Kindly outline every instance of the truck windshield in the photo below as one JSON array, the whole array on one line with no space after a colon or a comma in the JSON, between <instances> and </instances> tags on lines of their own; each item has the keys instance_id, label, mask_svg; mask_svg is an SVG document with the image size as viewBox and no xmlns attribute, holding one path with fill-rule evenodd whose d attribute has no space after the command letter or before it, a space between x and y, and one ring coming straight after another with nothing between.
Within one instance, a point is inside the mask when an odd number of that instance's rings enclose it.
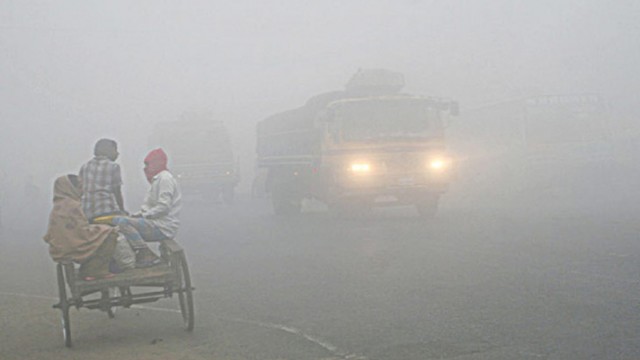
<instances>
[{"instance_id":1,"label":"truck windshield","mask_svg":"<svg viewBox=\"0 0 640 360\"><path fill-rule=\"evenodd\" d=\"M433 108L425 100L407 99L390 99L388 100L373 100L348 102L336 104L334 108L334 119L341 129L343 139L347 141L378 140L392 138L421 139L441 134L442 124L438 110Z\"/></svg>"}]
</instances>

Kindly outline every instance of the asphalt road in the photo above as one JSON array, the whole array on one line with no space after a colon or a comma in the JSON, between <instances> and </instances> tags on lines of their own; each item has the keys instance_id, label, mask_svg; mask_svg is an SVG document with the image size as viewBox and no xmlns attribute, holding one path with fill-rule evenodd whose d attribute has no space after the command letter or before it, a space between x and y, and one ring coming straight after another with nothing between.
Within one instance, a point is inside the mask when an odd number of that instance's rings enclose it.
<instances>
[{"instance_id":1,"label":"asphalt road","mask_svg":"<svg viewBox=\"0 0 640 360\"><path fill-rule=\"evenodd\" d=\"M63 347L58 310L52 309L56 294L54 266L41 239L42 225L4 227L0 247L0 359L391 359L640 359L639 269L640 248L638 212L613 202L595 211L570 211L554 207L523 211L506 208L471 206L465 201L445 201L438 217L430 222L417 217L411 209L383 209L366 218L335 218L312 203L300 217L288 219L273 217L266 199L240 199L234 206L195 204L185 206L179 242L186 248L196 292L196 330L190 334L182 330L176 299L165 299L141 308L119 310L112 321L99 311L72 310L74 349Z\"/></svg>"}]
</instances>

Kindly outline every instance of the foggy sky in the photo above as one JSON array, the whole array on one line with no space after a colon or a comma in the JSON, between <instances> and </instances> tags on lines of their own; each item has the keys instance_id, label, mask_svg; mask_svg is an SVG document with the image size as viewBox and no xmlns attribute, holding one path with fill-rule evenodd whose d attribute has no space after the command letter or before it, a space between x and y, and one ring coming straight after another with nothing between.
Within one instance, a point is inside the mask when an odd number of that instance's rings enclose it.
<instances>
[{"instance_id":1,"label":"foggy sky","mask_svg":"<svg viewBox=\"0 0 640 360\"><path fill-rule=\"evenodd\" d=\"M466 106L518 96L579 92L601 92L623 117L638 118L635 106L639 100L640 29L635 15L640 13L640 3L633 1L238 1L37 1L3 0L0 4L0 167L5 188L19 186L30 173L46 193L55 175L76 171L92 156L93 143L100 137L111 137L119 141L125 184L142 184L141 161L148 150L146 141L155 122L175 120L183 111L211 111L227 123L242 164L244 188L251 180L254 165L255 123L273 113L301 105L309 97L323 91L340 89L358 68L382 67L405 73L408 92L453 98Z\"/></svg>"}]
</instances>

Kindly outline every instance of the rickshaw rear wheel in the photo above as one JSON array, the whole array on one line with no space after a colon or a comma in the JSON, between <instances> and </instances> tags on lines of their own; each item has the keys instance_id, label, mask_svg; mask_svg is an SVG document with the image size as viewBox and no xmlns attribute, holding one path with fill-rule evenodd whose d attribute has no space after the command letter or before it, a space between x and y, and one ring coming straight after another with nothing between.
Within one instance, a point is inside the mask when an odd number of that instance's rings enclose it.
<instances>
[{"instance_id":1,"label":"rickshaw rear wheel","mask_svg":"<svg viewBox=\"0 0 640 360\"><path fill-rule=\"evenodd\" d=\"M188 265L186 259L184 252L180 252L179 254L176 254L177 262L175 269L178 273L179 285L180 290L178 294L180 309L183 319L185 329L190 332L194 329L195 316L194 313L193 292Z\"/></svg>"},{"instance_id":2,"label":"rickshaw rear wheel","mask_svg":"<svg viewBox=\"0 0 640 360\"><path fill-rule=\"evenodd\" d=\"M67 347L72 347L71 332L70 323L69 308L70 307L66 306L60 310L62 310L62 315L63 335L64 339L66 348Z\"/></svg>"},{"instance_id":3,"label":"rickshaw rear wheel","mask_svg":"<svg viewBox=\"0 0 640 360\"><path fill-rule=\"evenodd\" d=\"M58 263L57 270L57 277L59 294L60 302L58 305L61 311L61 318L63 334L64 341L66 347L72 347L71 331L69 311L70 307L67 300L65 277L63 271L63 265Z\"/></svg>"}]
</instances>

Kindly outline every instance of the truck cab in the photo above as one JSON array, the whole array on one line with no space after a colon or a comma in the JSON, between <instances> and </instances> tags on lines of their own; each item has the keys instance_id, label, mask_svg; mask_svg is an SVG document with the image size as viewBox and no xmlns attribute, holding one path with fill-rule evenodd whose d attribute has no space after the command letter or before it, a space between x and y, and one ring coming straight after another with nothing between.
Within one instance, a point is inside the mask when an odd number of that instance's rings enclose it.
<instances>
[{"instance_id":1,"label":"truck cab","mask_svg":"<svg viewBox=\"0 0 640 360\"><path fill-rule=\"evenodd\" d=\"M322 159L332 171L333 186L328 197L342 201L356 201L371 206L378 206L398 204L414 204L419 197L421 210L435 211L438 197L446 191L450 180L451 160L446 154L444 128L439 104L427 98L398 95L339 100L328 105L327 127L326 138L323 142Z\"/></svg>"}]
</instances>

